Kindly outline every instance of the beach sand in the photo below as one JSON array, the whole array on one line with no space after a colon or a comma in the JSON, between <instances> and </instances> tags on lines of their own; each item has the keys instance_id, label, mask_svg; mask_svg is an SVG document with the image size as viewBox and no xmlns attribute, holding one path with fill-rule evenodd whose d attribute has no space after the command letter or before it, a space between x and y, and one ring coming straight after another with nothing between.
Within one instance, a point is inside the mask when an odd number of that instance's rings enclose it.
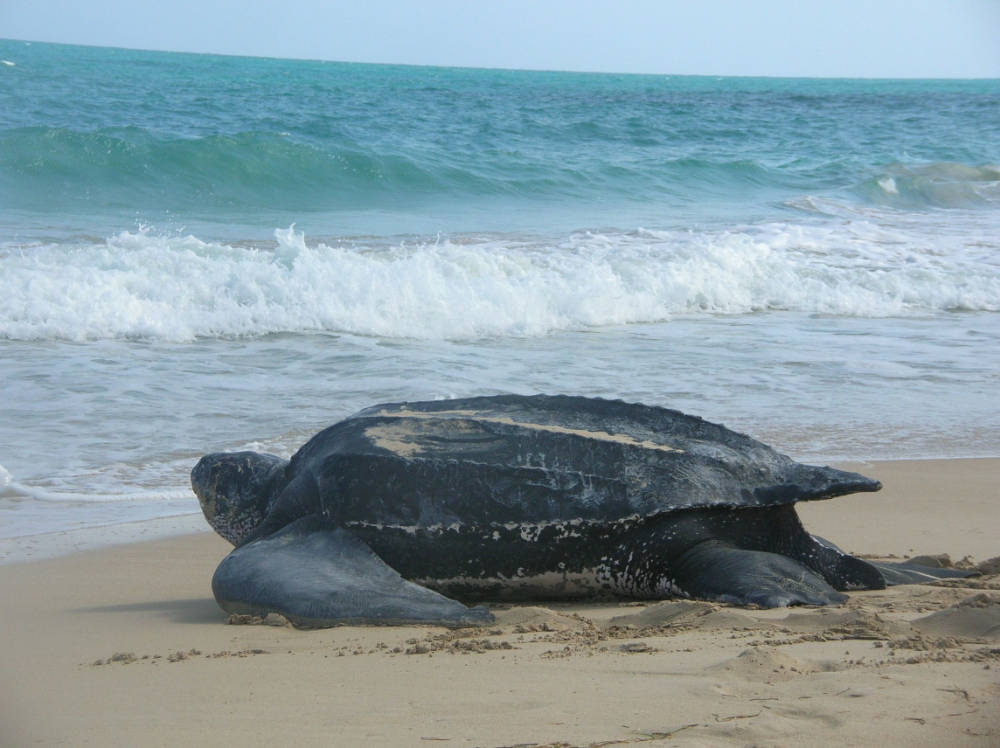
<instances>
[{"instance_id":1,"label":"beach sand","mask_svg":"<svg viewBox=\"0 0 1000 748\"><path fill-rule=\"evenodd\" d=\"M209 532L0 567L0 594L5 603L0 661L0 745L237 745L412 746L825 745L1000 746L1000 576L995 568L977 579L855 593L840 607L755 610L696 602L495 606L497 624L481 629L351 627L306 631L279 625L227 625L208 587L212 572L230 546ZM1000 459L864 463L844 466L882 479L884 491L799 506L806 527L855 553L886 557L945 553L977 564L1000 554Z\"/></svg>"}]
</instances>

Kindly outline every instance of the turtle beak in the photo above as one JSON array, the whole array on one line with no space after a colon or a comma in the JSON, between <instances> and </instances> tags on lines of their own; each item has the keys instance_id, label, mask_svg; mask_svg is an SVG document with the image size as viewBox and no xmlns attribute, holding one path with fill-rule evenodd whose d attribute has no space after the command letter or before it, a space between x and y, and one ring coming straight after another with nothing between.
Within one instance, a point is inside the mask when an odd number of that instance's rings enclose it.
<instances>
[{"instance_id":1,"label":"turtle beak","mask_svg":"<svg viewBox=\"0 0 1000 748\"><path fill-rule=\"evenodd\" d=\"M247 540L267 516L271 501L285 481L284 471L287 461L273 455L250 452L210 454L200 459L191 472L191 485L200 502L203 513L210 525L223 537L238 547Z\"/></svg>"}]
</instances>

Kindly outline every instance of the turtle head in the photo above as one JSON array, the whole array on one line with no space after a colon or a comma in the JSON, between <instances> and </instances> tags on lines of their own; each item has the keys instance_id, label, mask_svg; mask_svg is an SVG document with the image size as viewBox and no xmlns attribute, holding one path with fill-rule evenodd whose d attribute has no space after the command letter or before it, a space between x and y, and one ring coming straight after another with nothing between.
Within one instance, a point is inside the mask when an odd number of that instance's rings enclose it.
<instances>
[{"instance_id":1,"label":"turtle head","mask_svg":"<svg viewBox=\"0 0 1000 748\"><path fill-rule=\"evenodd\" d=\"M209 454L201 458L191 472L192 489L199 499L203 513L211 526L223 537L238 546L253 536L254 532L267 516L271 502L285 482L284 469L288 462L276 456L251 452Z\"/></svg>"}]
</instances>

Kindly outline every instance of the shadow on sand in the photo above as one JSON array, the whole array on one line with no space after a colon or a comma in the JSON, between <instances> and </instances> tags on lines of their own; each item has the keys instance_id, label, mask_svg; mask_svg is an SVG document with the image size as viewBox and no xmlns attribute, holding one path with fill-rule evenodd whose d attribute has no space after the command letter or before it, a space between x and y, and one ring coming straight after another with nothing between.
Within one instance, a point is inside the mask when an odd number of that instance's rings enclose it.
<instances>
[{"instance_id":1,"label":"shadow on sand","mask_svg":"<svg viewBox=\"0 0 1000 748\"><path fill-rule=\"evenodd\" d=\"M79 608L75 612L86 613L106 613L151 612L158 613L176 623L219 623L225 620L225 613L219 608L213 598L198 598L152 601L137 603Z\"/></svg>"}]
</instances>

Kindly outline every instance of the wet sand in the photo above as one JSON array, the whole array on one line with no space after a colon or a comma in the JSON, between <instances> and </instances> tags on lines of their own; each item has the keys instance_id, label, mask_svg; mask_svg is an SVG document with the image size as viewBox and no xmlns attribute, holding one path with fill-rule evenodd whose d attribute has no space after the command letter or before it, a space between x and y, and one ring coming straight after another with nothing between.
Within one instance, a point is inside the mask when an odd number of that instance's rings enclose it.
<instances>
[{"instance_id":1,"label":"wet sand","mask_svg":"<svg viewBox=\"0 0 1000 748\"><path fill-rule=\"evenodd\" d=\"M854 593L839 607L756 610L696 602L495 606L496 624L480 629L350 627L305 632L281 625L227 625L208 588L211 574L230 546L209 532L0 567L0 593L6 603L0 659L0 745L329 745L402 746L833 745L988 746L1000 744L1000 571L987 564L984 576L962 581ZM1000 459L885 462L845 465L883 480L884 491L799 506L806 527L854 553L880 557L949 554L952 561L977 565L1000 554Z\"/></svg>"}]
</instances>

